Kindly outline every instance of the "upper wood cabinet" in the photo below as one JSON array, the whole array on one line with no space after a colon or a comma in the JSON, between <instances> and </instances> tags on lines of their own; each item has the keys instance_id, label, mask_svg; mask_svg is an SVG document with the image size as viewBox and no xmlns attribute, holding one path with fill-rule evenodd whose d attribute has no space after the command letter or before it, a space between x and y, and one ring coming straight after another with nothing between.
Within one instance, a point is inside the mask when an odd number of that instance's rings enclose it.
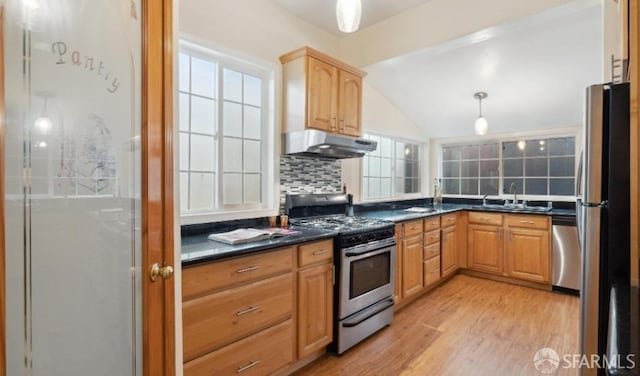
<instances>
[{"instance_id":1,"label":"upper wood cabinet","mask_svg":"<svg viewBox=\"0 0 640 376\"><path fill-rule=\"evenodd\" d=\"M353 136L361 136L362 132L361 122L362 106L362 80L366 73L309 47L304 47L279 57L283 67L283 106L283 131L287 132L308 129L315 129Z\"/></svg>"}]
</instances>

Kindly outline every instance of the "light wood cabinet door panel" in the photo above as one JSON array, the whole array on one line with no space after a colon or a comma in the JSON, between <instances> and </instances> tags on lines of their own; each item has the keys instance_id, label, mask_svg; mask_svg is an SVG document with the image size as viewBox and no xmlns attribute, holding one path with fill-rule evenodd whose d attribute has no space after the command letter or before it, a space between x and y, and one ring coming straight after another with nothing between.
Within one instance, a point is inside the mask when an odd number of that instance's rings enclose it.
<instances>
[{"instance_id":1,"label":"light wood cabinet door panel","mask_svg":"<svg viewBox=\"0 0 640 376\"><path fill-rule=\"evenodd\" d=\"M441 279L441 260L439 256L423 262L424 263L424 270L425 288L437 282Z\"/></svg>"},{"instance_id":2,"label":"light wood cabinet door panel","mask_svg":"<svg viewBox=\"0 0 640 376\"><path fill-rule=\"evenodd\" d=\"M441 272L443 277L450 275L456 271L458 267L457 244L457 237L456 226L454 225L442 229L441 242Z\"/></svg>"},{"instance_id":3,"label":"light wood cabinet door panel","mask_svg":"<svg viewBox=\"0 0 640 376\"><path fill-rule=\"evenodd\" d=\"M403 224L395 224L396 250L395 280L394 293L394 302L397 306L402 300L402 287L403 271L402 267L403 251Z\"/></svg>"},{"instance_id":4,"label":"light wood cabinet door panel","mask_svg":"<svg viewBox=\"0 0 640 376\"><path fill-rule=\"evenodd\" d=\"M239 374L252 376L265 375L270 375L284 368L293 361L293 328L291 319L277 325L189 362L184 364L184 376L235 375Z\"/></svg>"},{"instance_id":5,"label":"light wood cabinet door panel","mask_svg":"<svg viewBox=\"0 0 640 376\"><path fill-rule=\"evenodd\" d=\"M501 227L480 225L474 224L468 224L468 267L471 269L490 273L499 274L503 273L503 231Z\"/></svg>"},{"instance_id":6,"label":"light wood cabinet door panel","mask_svg":"<svg viewBox=\"0 0 640 376\"><path fill-rule=\"evenodd\" d=\"M507 273L512 277L535 282L546 283L550 282L550 243L549 232L544 230L523 229L509 228L506 241L507 245L506 249L507 255Z\"/></svg>"},{"instance_id":7,"label":"light wood cabinet door panel","mask_svg":"<svg viewBox=\"0 0 640 376\"><path fill-rule=\"evenodd\" d=\"M298 357L302 358L307 356L331 343L333 338L333 264L325 264L298 271Z\"/></svg>"},{"instance_id":8,"label":"light wood cabinet door panel","mask_svg":"<svg viewBox=\"0 0 640 376\"><path fill-rule=\"evenodd\" d=\"M183 303L183 322L184 360L188 361L267 327L292 316L293 308L293 275L289 273L281 276L271 278L188 301Z\"/></svg>"},{"instance_id":9,"label":"light wood cabinet door panel","mask_svg":"<svg viewBox=\"0 0 640 376\"><path fill-rule=\"evenodd\" d=\"M420 232L420 235L409 238L405 238L403 246L403 263L402 261L403 275L402 283L403 289L403 299L414 295L420 292L423 286L423 250L422 235Z\"/></svg>"},{"instance_id":10,"label":"light wood cabinet door panel","mask_svg":"<svg viewBox=\"0 0 640 376\"><path fill-rule=\"evenodd\" d=\"M333 66L311 57L308 57L308 73L307 114L308 118L307 123L308 127L331 132L337 130L338 81L339 71Z\"/></svg>"},{"instance_id":11,"label":"light wood cabinet door panel","mask_svg":"<svg viewBox=\"0 0 640 376\"><path fill-rule=\"evenodd\" d=\"M340 133L352 136L361 136L362 90L362 78L345 71L339 71L339 107L338 111L339 129Z\"/></svg>"}]
</instances>

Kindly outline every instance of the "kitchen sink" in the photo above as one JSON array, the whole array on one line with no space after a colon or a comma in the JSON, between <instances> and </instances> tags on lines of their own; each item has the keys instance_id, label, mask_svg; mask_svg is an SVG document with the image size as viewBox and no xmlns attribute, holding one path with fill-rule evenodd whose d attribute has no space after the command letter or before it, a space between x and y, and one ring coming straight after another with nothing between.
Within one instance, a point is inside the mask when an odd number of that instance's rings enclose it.
<instances>
[{"instance_id":1,"label":"kitchen sink","mask_svg":"<svg viewBox=\"0 0 640 376\"><path fill-rule=\"evenodd\" d=\"M519 211L534 212L548 212L552 210L552 208L540 206L531 206L520 204L486 204L484 205L474 205L473 207L474 209L497 210Z\"/></svg>"}]
</instances>

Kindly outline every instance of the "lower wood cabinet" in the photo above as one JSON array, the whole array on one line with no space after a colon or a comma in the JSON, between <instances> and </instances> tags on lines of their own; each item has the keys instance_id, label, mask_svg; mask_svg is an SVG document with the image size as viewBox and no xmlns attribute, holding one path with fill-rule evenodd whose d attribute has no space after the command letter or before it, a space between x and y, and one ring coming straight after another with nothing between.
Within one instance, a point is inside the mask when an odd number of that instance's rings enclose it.
<instances>
[{"instance_id":1,"label":"lower wood cabinet","mask_svg":"<svg viewBox=\"0 0 640 376\"><path fill-rule=\"evenodd\" d=\"M405 238L403 242L402 257L402 292L403 298L408 298L421 292L423 287L423 244L422 231L419 235Z\"/></svg>"},{"instance_id":2,"label":"lower wood cabinet","mask_svg":"<svg viewBox=\"0 0 640 376\"><path fill-rule=\"evenodd\" d=\"M545 230L516 228L509 228L507 232L506 246L507 262L506 272L511 277L535 282L544 283L550 282L550 256L551 258L549 231Z\"/></svg>"},{"instance_id":3,"label":"lower wood cabinet","mask_svg":"<svg viewBox=\"0 0 640 376\"><path fill-rule=\"evenodd\" d=\"M468 248L467 246L468 255L467 260L469 269L496 274L502 274L504 269L503 264L504 255L503 252L503 231L502 227L488 225L468 224Z\"/></svg>"},{"instance_id":4,"label":"lower wood cabinet","mask_svg":"<svg viewBox=\"0 0 640 376\"><path fill-rule=\"evenodd\" d=\"M441 264L440 255L435 257L424 261L424 281L425 287L430 286L441 280L441 267L440 262Z\"/></svg>"},{"instance_id":5,"label":"lower wood cabinet","mask_svg":"<svg viewBox=\"0 0 640 376\"><path fill-rule=\"evenodd\" d=\"M403 274L402 261L404 252L403 251L403 224L396 224L395 227L396 249L395 281L394 292L394 304L397 305L402 302L402 284Z\"/></svg>"},{"instance_id":6,"label":"lower wood cabinet","mask_svg":"<svg viewBox=\"0 0 640 376\"><path fill-rule=\"evenodd\" d=\"M297 301L298 317L298 357L303 358L323 348L333 341L333 263L309 267L298 272L298 297Z\"/></svg>"},{"instance_id":7,"label":"lower wood cabinet","mask_svg":"<svg viewBox=\"0 0 640 376\"><path fill-rule=\"evenodd\" d=\"M456 271L458 267L457 243L458 235L456 231L456 225L442 228L441 243L441 266L442 278L450 275Z\"/></svg>"}]
</instances>

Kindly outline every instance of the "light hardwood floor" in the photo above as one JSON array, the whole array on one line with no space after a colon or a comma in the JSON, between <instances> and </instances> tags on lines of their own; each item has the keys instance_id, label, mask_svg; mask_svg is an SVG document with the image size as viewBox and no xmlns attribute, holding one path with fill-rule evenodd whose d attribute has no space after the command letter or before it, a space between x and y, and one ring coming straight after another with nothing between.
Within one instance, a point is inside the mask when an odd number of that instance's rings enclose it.
<instances>
[{"instance_id":1,"label":"light hardwood floor","mask_svg":"<svg viewBox=\"0 0 640 376\"><path fill-rule=\"evenodd\" d=\"M330 375L359 376L382 375L425 376L429 375L462 376L492 376L543 375L534 368L533 357L538 348L549 347L555 349L560 355L577 353L578 347L579 301L577 297L466 276L459 275L397 313L392 325L384 329L341 356L327 355L300 371L295 375ZM577 375L577 370L560 368L552 375Z\"/></svg>"}]
</instances>

